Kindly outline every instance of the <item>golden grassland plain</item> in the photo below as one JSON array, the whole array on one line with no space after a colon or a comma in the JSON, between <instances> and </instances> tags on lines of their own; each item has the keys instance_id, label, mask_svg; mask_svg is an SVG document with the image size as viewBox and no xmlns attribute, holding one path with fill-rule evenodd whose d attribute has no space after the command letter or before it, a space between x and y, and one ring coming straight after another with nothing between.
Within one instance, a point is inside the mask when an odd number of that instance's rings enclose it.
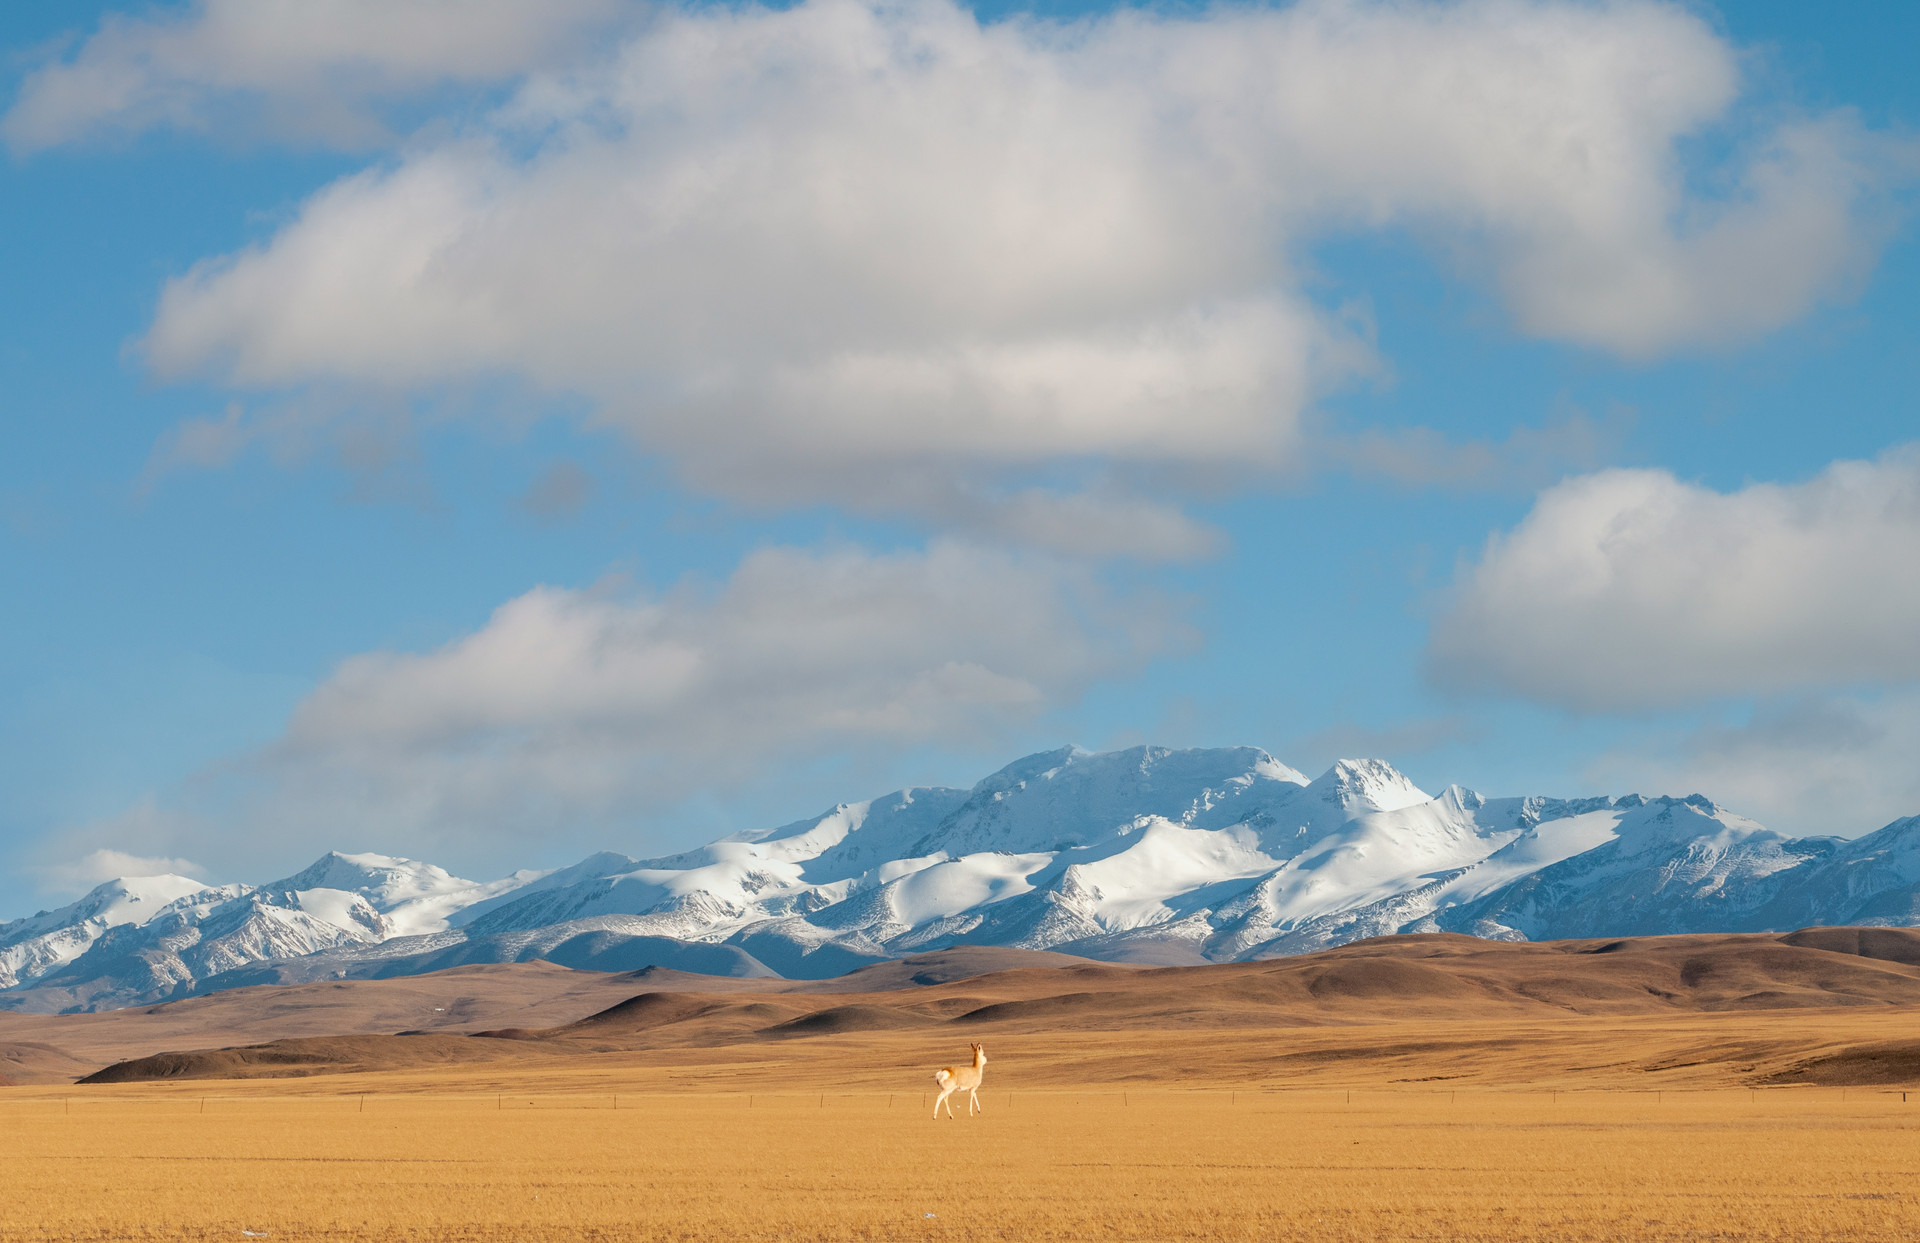
<instances>
[{"instance_id":1,"label":"golden grassland plain","mask_svg":"<svg viewBox=\"0 0 1920 1243\"><path fill-rule=\"evenodd\" d=\"M1902 1009L1840 1015L1770 1012L1649 1018L1377 1024L1339 1029L1007 1033L991 1050L980 1118L931 1122L930 1069L964 1054L917 1033L872 1033L723 1048L616 1053L529 1065L491 1064L297 1078L17 1088L0 1095L0 1240L241 1239L245 1230L277 1240L897 1240L1604 1240L1625 1239L1890 1240L1920 1237L1920 1092L1895 1085L1732 1087L1754 1057L1789 1037L1798 1049L1911 1031L1918 1014ZM1324 1056L1289 1061L1274 1054L1305 1048Z\"/></svg>"},{"instance_id":2,"label":"golden grassland plain","mask_svg":"<svg viewBox=\"0 0 1920 1243\"><path fill-rule=\"evenodd\" d=\"M45 1239L508 1240L1618 1240L1886 1240L1920 1238L1920 932L1817 928L1794 933L1509 944L1445 935L1387 938L1285 960L1150 970L959 946L823 982L721 981L657 971L578 979L545 965L463 970L414 979L272 986L99 1015L15 1015L1 1022L0 1157L0 1243ZM983 1118L931 1121L932 1069L963 1060L974 1040L989 1048Z\"/></svg>"}]
</instances>

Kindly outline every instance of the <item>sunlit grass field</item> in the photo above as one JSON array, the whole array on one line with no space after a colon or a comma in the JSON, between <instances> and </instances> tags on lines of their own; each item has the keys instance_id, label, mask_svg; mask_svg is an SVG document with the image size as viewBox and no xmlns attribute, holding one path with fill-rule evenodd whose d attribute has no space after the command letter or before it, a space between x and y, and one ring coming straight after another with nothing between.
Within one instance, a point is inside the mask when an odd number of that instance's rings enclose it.
<instances>
[{"instance_id":1,"label":"sunlit grass field","mask_svg":"<svg viewBox=\"0 0 1920 1243\"><path fill-rule=\"evenodd\" d=\"M1889 1240L1920 1237L1920 1092L1827 1088L1685 1091L1456 1091L1412 1085L1372 1090L1023 1090L996 1082L990 1065L982 1118L930 1121L931 1098L905 1081L902 1091L661 1092L657 1075L638 1075L625 1093L604 1075L548 1074L519 1095L460 1071L102 1089L28 1089L0 1095L0 1239L327 1239L1085 1240L1089 1239L1544 1240L1682 1239Z\"/></svg>"}]
</instances>

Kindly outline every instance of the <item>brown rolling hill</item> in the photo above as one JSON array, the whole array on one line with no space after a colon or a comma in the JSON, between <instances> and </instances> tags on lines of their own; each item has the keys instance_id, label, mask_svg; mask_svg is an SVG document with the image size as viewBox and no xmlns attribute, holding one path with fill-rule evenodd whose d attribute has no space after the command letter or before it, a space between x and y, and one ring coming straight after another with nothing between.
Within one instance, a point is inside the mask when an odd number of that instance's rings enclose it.
<instances>
[{"instance_id":1,"label":"brown rolling hill","mask_svg":"<svg viewBox=\"0 0 1920 1243\"><path fill-rule=\"evenodd\" d=\"M615 975L573 971L542 962L457 968L420 977L242 988L161 1005L95 1013L49 1016L0 1013L0 1070L20 1082L70 1081L106 1064L166 1049L197 1048L300 1036L388 1033L410 1029L465 1031L520 1022L547 1027L594 1013L634 992L634 982Z\"/></svg>"},{"instance_id":2,"label":"brown rolling hill","mask_svg":"<svg viewBox=\"0 0 1920 1243\"><path fill-rule=\"evenodd\" d=\"M193 1050L312 1037L391 1035L403 1031L461 1033L510 1027L547 1028L593 1015L641 992L750 992L885 991L951 980L1017 966L1089 965L1089 960L1061 954L990 947L967 947L871 966L831 981L786 981L704 976L654 967L627 974L578 971L543 962L462 966L420 976L245 987L148 1007L53 1016L0 1013L0 1072L18 1084L69 1082L109 1064L165 1050Z\"/></svg>"},{"instance_id":3,"label":"brown rolling hill","mask_svg":"<svg viewBox=\"0 0 1920 1243\"><path fill-rule=\"evenodd\" d=\"M1127 1049L1159 1049L1152 1066L1227 1079L1372 1075L1392 1081L1502 1082L1502 1074L1585 1074L1615 1081L1829 1083L1920 1083L1920 1042L1900 1039L1920 1010L1920 932L1836 927L1785 934L1703 935L1538 943L1489 942L1452 934L1382 938L1311 955L1243 964L1146 968L995 949L954 949L868 968L835 981L719 980L655 970L603 977L535 964L517 971L475 967L402 981L253 989L201 999L200 1031L249 1032L247 1043L159 1044L163 1031L184 1031L195 1012L166 1005L123 1018L120 1031L78 1027L93 1043L59 1043L60 1032L42 1030L38 1042L82 1061L110 1047L130 1051L81 1082L120 1083L494 1067L501 1075L597 1061L769 1066L859 1046L883 1063L980 1041L1025 1049L1029 1082L1084 1077L1091 1058L1108 1058L1115 1081L1138 1077ZM326 1005L372 983L410 986L426 997L466 997L458 1016L390 1035L366 1029L418 1002L384 994Z\"/></svg>"}]
</instances>

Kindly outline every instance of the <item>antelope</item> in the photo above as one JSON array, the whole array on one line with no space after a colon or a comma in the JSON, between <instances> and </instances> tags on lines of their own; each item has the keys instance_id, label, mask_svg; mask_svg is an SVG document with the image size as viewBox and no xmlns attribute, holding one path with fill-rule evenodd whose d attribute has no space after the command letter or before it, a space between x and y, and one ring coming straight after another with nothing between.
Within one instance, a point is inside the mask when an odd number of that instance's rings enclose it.
<instances>
[{"instance_id":1,"label":"antelope","mask_svg":"<svg viewBox=\"0 0 1920 1243\"><path fill-rule=\"evenodd\" d=\"M948 1098L957 1090L966 1090L969 1094L969 1117L977 1111L985 1112L976 1095L982 1083L987 1057L983 1045L975 1044L970 1046L974 1054L971 1066L945 1067L935 1072L933 1077L940 1090L934 1104L933 1117L937 1121L942 1104L946 1105L949 1119L955 1118Z\"/></svg>"}]
</instances>

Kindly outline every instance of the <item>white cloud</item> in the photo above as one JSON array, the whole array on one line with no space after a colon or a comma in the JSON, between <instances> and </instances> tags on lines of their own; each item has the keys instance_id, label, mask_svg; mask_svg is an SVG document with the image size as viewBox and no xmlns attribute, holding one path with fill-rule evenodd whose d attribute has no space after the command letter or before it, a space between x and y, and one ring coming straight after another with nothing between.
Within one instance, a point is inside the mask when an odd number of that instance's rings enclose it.
<instances>
[{"instance_id":1,"label":"white cloud","mask_svg":"<svg viewBox=\"0 0 1920 1243\"><path fill-rule=\"evenodd\" d=\"M110 13L70 58L52 60L27 75L0 126L0 133L17 152L110 135L127 136L162 126L358 147L388 138L378 107L409 95L450 84L481 85L500 82L588 51L587 36L607 28L630 6L619 0L543 0L538 6L515 0L198 0L182 8L138 17Z\"/></svg>"},{"instance_id":2,"label":"white cloud","mask_svg":"<svg viewBox=\"0 0 1920 1243\"><path fill-rule=\"evenodd\" d=\"M1062 496L1035 488L984 504L975 522L960 524L1016 542L1094 559L1125 556L1144 561L1180 561L1204 559L1217 553L1225 541L1220 532L1188 516L1176 507L1095 488Z\"/></svg>"},{"instance_id":3,"label":"white cloud","mask_svg":"<svg viewBox=\"0 0 1920 1243\"><path fill-rule=\"evenodd\" d=\"M921 553L874 555L850 549L820 553L770 548L749 556L727 582L709 590L690 583L660 597L540 587L502 605L482 628L429 653L375 652L348 659L296 709L281 740L243 766L245 782L257 783L244 819L252 832L321 840L347 826L398 849L434 851L508 834L618 823L643 838L647 819L682 800L856 746L869 755L927 745L997 744L1012 730L1072 701L1089 685L1188 641L1173 606L1157 595L1117 595L1072 566L947 543Z\"/></svg>"},{"instance_id":4,"label":"white cloud","mask_svg":"<svg viewBox=\"0 0 1920 1243\"><path fill-rule=\"evenodd\" d=\"M1595 468L1619 452L1633 421L1630 411L1615 411L1602 420L1574 411L1541 428L1516 427L1500 442L1482 439L1457 441L1432 428L1419 426L1397 430L1369 429L1350 436L1327 436L1314 442L1314 455L1326 464L1342 467L1361 477L1376 477L1398 483L1466 491L1533 491L1570 472Z\"/></svg>"},{"instance_id":5,"label":"white cloud","mask_svg":"<svg viewBox=\"0 0 1920 1243\"><path fill-rule=\"evenodd\" d=\"M1601 788L1702 792L1782 832L1855 837L1920 810L1920 702L1920 692L1910 687L1874 697L1824 696L1766 705L1742 725L1712 725L1683 736L1616 750L1593 764L1588 777Z\"/></svg>"},{"instance_id":6,"label":"white cloud","mask_svg":"<svg viewBox=\"0 0 1920 1243\"><path fill-rule=\"evenodd\" d=\"M188 859L164 856L143 856L110 849L96 849L75 860L42 869L43 886L53 892L82 892L108 880L119 878L172 874L203 878L206 874L204 867Z\"/></svg>"},{"instance_id":7,"label":"white cloud","mask_svg":"<svg viewBox=\"0 0 1920 1243\"><path fill-rule=\"evenodd\" d=\"M1106 478L1082 479L1070 490L1038 486L1014 489L977 488L933 468L893 473L847 503L866 512L911 512L945 531L988 542L1033 547L1088 560L1119 558L1150 562L1195 561L1216 555L1226 543L1222 532L1190 516L1177 505L1139 495L1141 489Z\"/></svg>"},{"instance_id":8,"label":"white cloud","mask_svg":"<svg viewBox=\"0 0 1920 1243\"><path fill-rule=\"evenodd\" d=\"M1694 701L1853 685L1884 685L1919 679L1920 675L1920 447L1908 446L1872 462L1839 462L1802 484L1756 483L1729 494L1682 481L1662 470L1615 470L1568 480L1544 492L1517 529L1491 538L1478 564L1463 568L1454 596L1432 626L1429 666L1444 685L1512 694L1577 710L1628 711L1686 704Z\"/></svg>"},{"instance_id":9,"label":"white cloud","mask_svg":"<svg viewBox=\"0 0 1920 1243\"><path fill-rule=\"evenodd\" d=\"M167 285L144 348L160 375L206 374L239 388L407 393L501 377L576 396L712 493L752 501L916 510L924 489L889 484L939 471L975 496L1020 494L1022 473L1076 463L1240 473L1273 469L1298 453L1302 407L1372 362L1367 332L1305 298L1288 252L1329 230L1406 225L1433 237L1502 289L1522 330L1635 356L1766 331L1788 321L1872 262L1880 186L1902 155L1838 115L1774 129L1728 169L1689 166L1679 143L1740 116L1735 51L1683 9L1644 3L1305 4L1170 16L1124 11L1067 25L1018 20L986 25L943 0L811 0L792 9L668 8L605 58L531 77L510 104L477 123L419 138L399 158L323 189L268 243L201 264ZM1715 199L1688 190L1689 178L1719 172L1734 188Z\"/></svg>"},{"instance_id":10,"label":"white cloud","mask_svg":"<svg viewBox=\"0 0 1920 1243\"><path fill-rule=\"evenodd\" d=\"M191 859L161 855L148 855L102 847L62 861L27 868L40 892L63 901L78 897L101 883L118 878L173 874L206 881L207 869ZM160 810L154 800L148 797L121 814L47 844L54 848L71 848L74 838L112 838L134 843L162 840L176 835L182 827Z\"/></svg>"},{"instance_id":11,"label":"white cloud","mask_svg":"<svg viewBox=\"0 0 1920 1243\"><path fill-rule=\"evenodd\" d=\"M210 821L165 804L151 793L117 813L73 826L42 841L35 852L39 860L24 867L40 892L66 901L114 878L174 874L205 880L209 870L195 860L164 853L185 848L198 855L209 842Z\"/></svg>"},{"instance_id":12,"label":"white cloud","mask_svg":"<svg viewBox=\"0 0 1920 1243\"><path fill-rule=\"evenodd\" d=\"M1782 127L1754 154L1729 202L1715 209L1683 201L1669 189L1665 210L1694 218L1692 224L1673 230L1651 200L1590 232L1551 224L1503 259L1501 282L1522 326L1537 335L1602 346L1636 359L1660 355L1679 343L1728 342L1765 333L1798 317L1815 299L1840 293L1868 272L1890 230L1891 216L1875 199L1880 182L1912 175L1914 150L1870 138L1847 115Z\"/></svg>"}]
</instances>

